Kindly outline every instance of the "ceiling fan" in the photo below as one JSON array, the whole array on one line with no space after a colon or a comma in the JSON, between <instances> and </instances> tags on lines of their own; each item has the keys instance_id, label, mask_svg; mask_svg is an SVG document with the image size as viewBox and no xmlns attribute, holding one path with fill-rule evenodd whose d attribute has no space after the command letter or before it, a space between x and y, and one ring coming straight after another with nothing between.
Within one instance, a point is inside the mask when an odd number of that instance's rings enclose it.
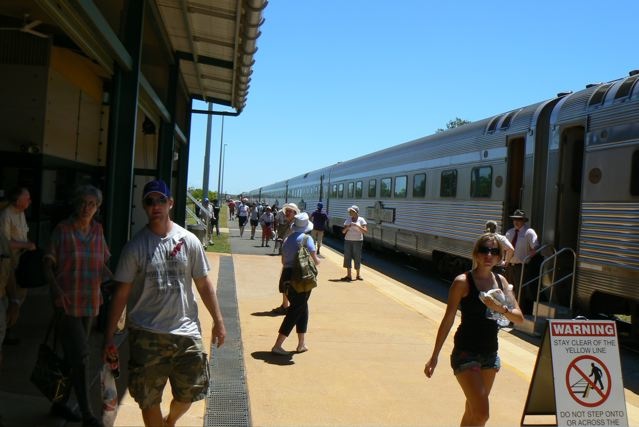
<instances>
[{"instance_id":1,"label":"ceiling fan","mask_svg":"<svg viewBox=\"0 0 639 427\"><path fill-rule=\"evenodd\" d=\"M29 22L29 15L25 13L24 19L24 23L22 27L6 27L0 28L0 31L9 31L13 30L13 31L17 30L26 33L39 37L44 38L48 38L49 36L34 29L42 23L42 21L37 19Z\"/></svg>"}]
</instances>

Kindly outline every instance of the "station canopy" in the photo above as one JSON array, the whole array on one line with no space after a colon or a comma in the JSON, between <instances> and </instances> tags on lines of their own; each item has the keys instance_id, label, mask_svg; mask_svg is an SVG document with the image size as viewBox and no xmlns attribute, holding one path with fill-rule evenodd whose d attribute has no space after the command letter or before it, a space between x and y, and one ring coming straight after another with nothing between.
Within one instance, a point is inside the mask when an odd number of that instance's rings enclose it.
<instances>
[{"instance_id":1,"label":"station canopy","mask_svg":"<svg viewBox=\"0 0 639 427\"><path fill-rule=\"evenodd\" d=\"M257 45L256 41L260 34L259 28L263 21L262 13L267 4L266 0L146 0L143 49L151 52L155 50L168 58L167 63L179 63L182 84L191 98L209 101L234 108L239 114L246 104ZM0 5L0 38L8 31L19 31L37 36L53 38L54 44L79 49L103 68L107 76L113 74L114 63L125 69L131 69L131 58L117 34L126 8L132 0L1 0Z\"/></svg>"}]
</instances>

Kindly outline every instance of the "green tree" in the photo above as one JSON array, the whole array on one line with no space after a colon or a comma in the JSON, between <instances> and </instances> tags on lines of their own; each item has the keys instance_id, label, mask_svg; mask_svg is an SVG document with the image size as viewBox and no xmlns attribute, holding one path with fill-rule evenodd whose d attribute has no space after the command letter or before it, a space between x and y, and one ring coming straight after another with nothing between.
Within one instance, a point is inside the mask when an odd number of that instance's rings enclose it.
<instances>
[{"instance_id":1,"label":"green tree","mask_svg":"<svg viewBox=\"0 0 639 427\"><path fill-rule=\"evenodd\" d=\"M192 188L192 187L187 190L198 200L203 200L203 190L199 188ZM217 192L209 191L209 192L208 196L209 200L213 200L217 198Z\"/></svg>"},{"instance_id":2,"label":"green tree","mask_svg":"<svg viewBox=\"0 0 639 427\"><path fill-rule=\"evenodd\" d=\"M446 129L439 128L437 129L437 133L452 129L466 124L471 123L472 122L458 117L454 118L456 119L451 120L446 123Z\"/></svg>"}]
</instances>

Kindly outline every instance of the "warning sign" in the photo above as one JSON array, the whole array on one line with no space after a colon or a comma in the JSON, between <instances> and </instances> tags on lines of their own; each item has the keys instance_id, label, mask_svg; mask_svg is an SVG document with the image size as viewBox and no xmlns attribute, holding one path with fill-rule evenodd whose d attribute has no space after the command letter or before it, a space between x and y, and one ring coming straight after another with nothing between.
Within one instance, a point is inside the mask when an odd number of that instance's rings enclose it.
<instances>
[{"instance_id":1,"label":"warning sign","mask_svg":"<svg viewBox=\"0 0 639 427\"><path fill-rule=\"evenodd\" d=\"M617 337L616 324L612 321L554 320L549 320L549 330L557 420L558 426L628 426Z\"/></svg>"}]
</instances>

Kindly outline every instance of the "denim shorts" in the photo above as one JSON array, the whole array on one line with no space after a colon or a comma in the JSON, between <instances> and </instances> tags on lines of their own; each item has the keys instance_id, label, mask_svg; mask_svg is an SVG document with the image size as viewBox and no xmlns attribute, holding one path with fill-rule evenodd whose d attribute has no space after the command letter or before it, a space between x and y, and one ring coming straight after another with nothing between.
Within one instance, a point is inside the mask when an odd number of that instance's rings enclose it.
<instances>
[{"instance_id":1,"label":"denim shorts","mask_svg":"<svg viewBox=\"0 0 639 427\"><path fill-rule=\"evenodd\" d=\"M455 375L467 370L471 370L478 371L482 369L494 369L499 370L501 366L500 359L497 352L487 353L474 353L466 351L458 351L454 350L450 357L451 365Z\"/></svg>"}]
</instances>

